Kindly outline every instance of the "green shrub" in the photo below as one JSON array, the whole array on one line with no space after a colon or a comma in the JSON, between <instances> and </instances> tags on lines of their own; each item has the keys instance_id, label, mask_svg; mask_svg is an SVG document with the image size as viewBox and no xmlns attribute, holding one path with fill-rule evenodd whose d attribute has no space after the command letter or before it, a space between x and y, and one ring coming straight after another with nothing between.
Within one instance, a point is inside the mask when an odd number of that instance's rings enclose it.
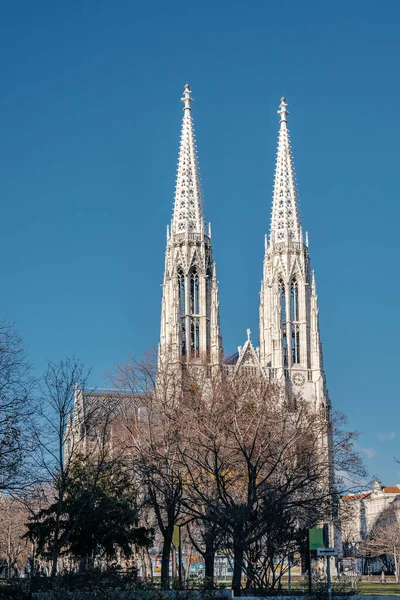
<instances>
[{"instance_id":1,"label":"green shrub","mask_svg":"<svg viewBox=\"0 0 400 600\"><path fill-rule=\"evenodd\" d=\"M332 578L331 585L332 597L340 597L344 599L348 598L354 594L351 577L341 576L338 580L336 577ZM313 600L326 600L328 596L328 588L326 576L322 574L314 575L312 579L312 593L310 597L307 591L307 596ZM308 577L304 582L304 589L308 589Z\"/></svg>"},{"instance_id":2,"label":"green shrub","mask_svg":"<svg viewBox=\"0 0 400 600\"><path fill-rule=\"evenodd\" d=\"M6 600L14 598L20 600L30 600L31 596L29 588L29 582L26 580L18 580L14 581L0 585L0 600Z\"/></svg>"}]
</instances>

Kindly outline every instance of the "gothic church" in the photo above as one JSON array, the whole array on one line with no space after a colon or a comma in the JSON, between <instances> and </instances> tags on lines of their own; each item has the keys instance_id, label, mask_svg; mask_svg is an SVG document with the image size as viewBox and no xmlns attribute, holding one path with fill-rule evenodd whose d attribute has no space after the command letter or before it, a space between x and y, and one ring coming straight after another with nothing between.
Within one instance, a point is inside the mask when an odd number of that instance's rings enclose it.
<instances>
[{"instance_id":1,"label":"gothic church","mask_svg":"<svg viewBox=\"0 0 400 600\"><path fill-rule=\"evenodd\" d=\"M167 228L167 241L162 301L159 358L169 363L205 363L210 369L221 367L233 373L239 368L251 369L254 374L259 373L271 381L280 382L293 392L299 392L303 398L312 403L316 411L323 410L328 404L319 332L318 301L314 272L311 271L307 236L302 230L291 148L287 123L288 113L286 101L282 97L278 113L280 120L270 234L265 236L265 248L259 312L259 348L254 347L248 330L247 339L236 355L224 361L220 328L217 275L213 257L210 225L205 225L197 153L191 107L191 89L186 83L182 100L184 105L175 198L171 226Z\"/></svg>"}]
</instances>

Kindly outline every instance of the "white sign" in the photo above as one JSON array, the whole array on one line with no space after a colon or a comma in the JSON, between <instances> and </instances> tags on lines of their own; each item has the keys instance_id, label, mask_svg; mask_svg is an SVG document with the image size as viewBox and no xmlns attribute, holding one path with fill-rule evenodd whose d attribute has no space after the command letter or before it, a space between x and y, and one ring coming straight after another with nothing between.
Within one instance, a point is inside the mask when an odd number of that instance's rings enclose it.
<instances>
[{"instance_id":1,"label":"white sign","mask_svg":"<svg viewBox=\"0 0 400 600\"><path fill-rule=\"evenodd\" d=\"M330 557L328 556L334 557L338 555L338 552L336 548L318 548L317 551L317 556L322 557Z\"/></svg>"}]
</instances>

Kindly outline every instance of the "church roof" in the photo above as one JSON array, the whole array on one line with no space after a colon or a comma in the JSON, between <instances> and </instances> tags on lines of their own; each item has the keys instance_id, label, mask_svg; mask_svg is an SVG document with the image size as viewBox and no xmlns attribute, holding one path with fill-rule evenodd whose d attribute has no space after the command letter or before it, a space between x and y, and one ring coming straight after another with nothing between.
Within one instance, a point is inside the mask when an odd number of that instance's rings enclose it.
<instances>
[{"instance_id":1,"label":"church roof","mask_svg":"<svg viewBox=\"0 0 400 600\"><path fill-rule=\"evenodd\" d=\"M400 490L399 486L385 486L384 485L383 490L385 493L394 494L400 494Z\"/></svg>"},{"instance_id":2,"label":"church roof","mask_svg":"<svg viewBox=\"0 0 400 600\"><path fill-rule=\"evenodd\" d=\"M358 494L352 494L344 496L342 496L342 500L350 501L357 500L366 499L364 498L370 497L372 492L366 491L368 492L362 492Z\"/></svg>"},{"instance_id":3,"label":"church roof","mask_svg":"<svg viewBox=\"0 0 400 600\"><path fill-rule=\"evenodd\" d=\"M223 363L227 365L234 365L237 363L239 356L239 352L235 352L235 353L229 356L224 359Z\"/></svg>"},{"instance_id":4,"label":"church roof","mask_svg":"<svg viewBox=\"0 0 400 600\"><path fill-rule=\"evenodd\" d=\"M372 491L367 491L356 494L352 494L344 496L342 496L342 500L351 501L364 499L369 497L372 495ZM398 486L382 486L381 491L387 494L395 494L400 495L400 485L396 485Z\"/></svg>"},{"instance_id":5,"label":"church roof","mask_svg":"<svg viewBox=\"0 0 400 600\"><path fill-rule=\"evenodd\" d=\"M280 108L278 112L280 116L280 125L273 196L273 200L271 224L271 243L288 241L290 240L298 242L302 241L302 237L300 215L294 168L289 134L287 126L287 118L288 114L286 100L282 98L280 104Z\"/></svg>"},{"instance_id":6,"label":"church roof","mask_svg":"<svg viewBox=\"0 0 400 600\"><path fill-rule=\"evenodd\" d=\"M198 162L193 122L191 114L191 106L192 100L190 87L187 83L184 88L184 94L182 101L184 104L184 111L181 134L178 166L172 224L172 233L175 234L188 232L195 233L204 233L204 222L203 205Z\"/></svg>"}]
</instances>

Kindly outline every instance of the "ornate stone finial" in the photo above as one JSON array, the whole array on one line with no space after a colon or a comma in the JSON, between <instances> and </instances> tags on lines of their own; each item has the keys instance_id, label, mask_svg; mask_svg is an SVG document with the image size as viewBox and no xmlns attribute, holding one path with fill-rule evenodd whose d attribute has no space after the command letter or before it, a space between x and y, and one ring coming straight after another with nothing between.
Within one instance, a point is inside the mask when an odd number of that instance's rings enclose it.
<instances>
[{"instance_id":1,"label":"ornate stone finial","mask_svg":"<svg viewBox=\"0 0 400 600\"><path fill-rule=\"evenodd\" d=\"M190 87L188 83L186 83L184 87L184 95L181 100L184 104L184 110L189 109L187 110L191 110L190 103L194 101L191 97L191 92Z\"/></svg>"},{"instance_id":2,"label":"ornate stone finial","mask_svg":"<svg viewBox=\"0 0 400 600\"><path fill-rule=\"evenodd\" d=\"M282 96L280 103L280 107L279 111L277 111L281 118L280 121L280 123L287 122L287 118L286 118L289 113L289 111L287 111L287 106L286 99L283 97Z\"/></svg>"},{"instance_id":3,"label":"ornate stone finial","mask_svg":"<svg viewBox=\"0 0 400 600\"><path fill-rule=\"evenodd\" d=\"M250 342L251 332L250 328L249 327L246 331L247 335L248 342L249 340Z\"/></svg>"},{"instance_id":4,"label":"ornate stone finial","mask_svg":"<svg viewBox=\"0 0 400 600\"><path fill-rule=\"evenodd\" d=\"M216 277L216 263L217 262L213 261L212 266L212 279L216 281L217 280Z\"/></svg>"},{"instance_id":5,"label":"ornate stone finial","mask_svg":"<svg viewBox=\"0 0 400 600\"><path fill-rule=\"evenodd\" d=\"M315 294L316 289L315 272L313 268L312 273L312 289Z\"/></svg>"}]
</instances>

